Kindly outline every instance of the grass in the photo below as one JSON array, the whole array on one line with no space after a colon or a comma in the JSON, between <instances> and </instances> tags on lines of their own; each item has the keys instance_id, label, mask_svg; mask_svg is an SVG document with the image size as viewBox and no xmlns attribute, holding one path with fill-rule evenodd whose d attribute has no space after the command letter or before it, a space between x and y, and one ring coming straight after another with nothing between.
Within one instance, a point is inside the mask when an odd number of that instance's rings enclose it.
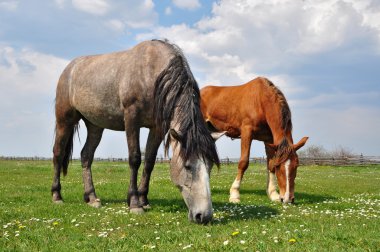
<instances>
[{"instance_id":1,"label":"grass","mask_svg":"<svg viewBox=\"0 0 380 252\"><path fill-rule=\"evenodd\" d=\"M69 168L69 175L62 180L62 189L65 205L56 205L51 203L50 188L52 180L52 167L49 161L0 161L0 251L183 251L358 251L379 251L380 245L380 166L356 167L306 166L298 168L295 205L284 205L270 202L265 194L266 180L265 167L254 164L248 169L241 189L241 204L236 205L228 203L228 192L236 172L236 166L224 166L219 170L213 170L211 180L214 213L214 222L206 226L189 223L187 219L187 209L178 190L169 180L169 170L167 165L157 165L153 173L151 184L150 199L153 208L144 215L131 215L125 205L126 194L129 182L129 169L126 163L95 162L93 166L93 175L96 189L104 207L95 210L83 203L83 189L80 164L75 161Z\"/></svg>"}]
</instances>

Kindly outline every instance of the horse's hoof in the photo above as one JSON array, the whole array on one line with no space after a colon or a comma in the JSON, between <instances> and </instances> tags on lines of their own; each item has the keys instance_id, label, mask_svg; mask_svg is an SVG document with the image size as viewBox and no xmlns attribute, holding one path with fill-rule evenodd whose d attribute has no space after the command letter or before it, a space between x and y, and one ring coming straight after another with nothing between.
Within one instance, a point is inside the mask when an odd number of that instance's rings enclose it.
<instances>
[{"instance_id":1,"label":"horse's hoof","mask_svg":"<svg viewBox=\"0 0 380 252\"><path fill-rule=\"evenodd\" d=\"M54 205L55 204L58 204L59 205L64 203L63 200L53 200Z\"/></svg>"},{"instance_id":2,"label":"horse's hoof","mask_svg":"<svg viewBox=\"0 0 380 252\"><path fill-rule=\"evenodd\" d=\"M139 207L135 208L130 208L130 213L137 214L144 214L145 212L143 208L142 207Z\"/></svg>"},{"instance_id":3,"label":"horse's hoof","mask_svg":"<svg viewBox=\"0 0 380 252\"><path fill-rule=\"evenodd\" d=\"M101 207L101 203L100 199L96 199L93 201L91 201L87 203L88 205L95 208L99 208Z\"/></svg>"},{"instance_id":4,"label":"horse's hoof","mask_svg":"<svg viewBox=\"0 0 380 252\"><path fill-rule=\"evenodd\" d=\"M143 205L143 209L146 209L147 210L152 208L150 204L146 204L148 205Z\"/></svg>"},{"instance_id":5,"label":"horse's hoof","mask_svg":"<svg viewBox=\"0 0 380 252\"><path fill-rule=\"evenodd\" d=\"M229 198L229 202L232 203L236 204L239 203L240 203L240 199L238 198Z\"/></svg>"}]
</instances>

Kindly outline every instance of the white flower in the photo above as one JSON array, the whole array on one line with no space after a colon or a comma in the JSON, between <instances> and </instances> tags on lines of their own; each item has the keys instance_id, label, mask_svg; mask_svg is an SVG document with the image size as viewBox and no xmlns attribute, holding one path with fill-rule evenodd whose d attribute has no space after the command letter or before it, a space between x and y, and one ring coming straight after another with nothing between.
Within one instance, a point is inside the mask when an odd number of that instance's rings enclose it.
<instances>
[{"instance_id":1,"label":"white flower","mask_svg":"<svg viewBox=\"0 0 380 252\"><path fill-rule=\"evenodd\" d=\"M240 239L240 244L245 244L246 242L247 241L241 240Z\"/></svg>"},{"instance_id":2,"label":"white flower","mask_svg":"<svg viewBox=\"0 0 380 252\"><path fill-rule=\"evenodd\" d=\"M193 244L189 244L189 245L183 247L183 250L187 249L192 247Z\"/></svg>"},{"instance_id":3,"label":"white flower","mask_svg":"<svg viewBox=\"0 0 380 252\"><path fill-rule=\"evenodd\" d=\"M223 242L224 247L225 246L229 244L229 240L227 240Z\"/></svg>"}]
</instances>

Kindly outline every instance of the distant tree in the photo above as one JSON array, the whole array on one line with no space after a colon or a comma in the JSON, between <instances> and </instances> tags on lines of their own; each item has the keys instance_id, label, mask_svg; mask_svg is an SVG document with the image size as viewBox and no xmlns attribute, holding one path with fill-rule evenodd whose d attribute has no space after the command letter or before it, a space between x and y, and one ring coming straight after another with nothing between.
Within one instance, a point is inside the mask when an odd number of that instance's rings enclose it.
<instances>
[{"instance_id":1,"label":"distant tree","mask_svg":"<svg viewBox=\"0 0 380 252\"><path fill-rule=\"evenodd\" d=\"M323 146L317 145L309 145L304 150L299 152L299 156L301 157L314 158L321 158L329 156L328 153Z\"/></svg>"},{"instance_id":2,"label":"distant tree","mask_svg":"<svg viewBox=\"0 0 380 252\"><path fill-rule=\"evenodd\" d=\"M354 157L355 155L355 154L351 148L345 147L339 145L339 146L334 149L331 153L332 156L335 157Z\"/></svg>"}]
</instances>

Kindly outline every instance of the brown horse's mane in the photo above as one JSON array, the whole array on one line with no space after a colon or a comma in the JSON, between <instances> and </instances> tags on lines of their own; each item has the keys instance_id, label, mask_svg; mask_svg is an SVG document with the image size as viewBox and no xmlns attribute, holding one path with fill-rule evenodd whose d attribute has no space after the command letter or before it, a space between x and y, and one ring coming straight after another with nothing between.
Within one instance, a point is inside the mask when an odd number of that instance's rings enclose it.
<instances>
[{"instance_id":1,"label":"brown horse's mane","mask_svg":"<svg viewBox=\"0 0 380 252\"><path fill-rule=\"evenodd\" d=\"M277 87L269 80L265 78L265 82L271 90L275 93L278 106L280 106L280 118L282 130L284 131L284 136L280 143L277 147L277 151L276 152L273 160L275 165L279 165L281 163L286 161L291 153L294 151L287 138L286 139L287 132L292 131L291 112L289 106L285 97L281 90Z\"/></svg>"},{"instance_id":2,"label":"brown horse's mane","mask_svg":"<svg viewBox=\"0 0 380 252\"><path fill-rule=\"evenodd\" d=\"M285 97L281 90L276 86L269 80L265 78L265 82L268 86L276 95L277 102L280 107L281 112L280 115L281 126L285 132L290 131L292 131L291 112L289 106Z\"/></svg>"}]
</instances>

